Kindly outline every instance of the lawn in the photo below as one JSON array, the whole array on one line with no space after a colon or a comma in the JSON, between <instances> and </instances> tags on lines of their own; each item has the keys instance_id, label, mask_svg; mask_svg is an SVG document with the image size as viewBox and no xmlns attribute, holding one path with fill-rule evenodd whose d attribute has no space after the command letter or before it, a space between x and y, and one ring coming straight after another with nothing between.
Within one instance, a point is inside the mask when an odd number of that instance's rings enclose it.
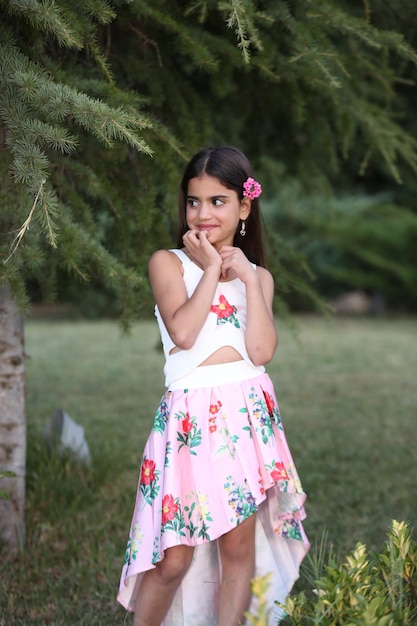
<instances>
[{"instance_id":1,"label":"lawn","mask_svg":"<svg viewBox=\"0 0 417 626\"><path fill-rule=\"evenodd\" d=\"M31 321L26 324L28 449L27 506L27 540L24 552L14 556L3 550L0 560L0 626L49 624L53 626L94 625L112 626L132 623L114 602L133 505L142 447L152 423L156 406L163 390L162 359L156 325L153 320L137 322L129 335L123 336L115 322ZM296 333L283 323L277 323L281 341L275 359L267 368L276 387L288 440L308 499L305 528L313 543L321 539L324 528L336 552L342 555L361 540L372 550L381 550L391 519L408 520L415 527L417 518L417 454L414 446L417 438L417 319L329 319L305 316L296 318ZM88 470L47 454L42 431L56 408L63 408L73 419L84 426L92 457L92 466Z\"/></svg>"}]
</instances>

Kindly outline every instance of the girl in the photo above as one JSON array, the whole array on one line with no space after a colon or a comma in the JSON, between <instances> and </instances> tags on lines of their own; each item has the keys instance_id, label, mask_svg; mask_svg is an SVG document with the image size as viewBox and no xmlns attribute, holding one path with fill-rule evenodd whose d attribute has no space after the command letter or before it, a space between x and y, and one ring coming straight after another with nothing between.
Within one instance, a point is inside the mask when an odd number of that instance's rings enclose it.
<instances>
[{"instance_id":1,"label":"girl","mask_svg":"<svg viewBox=\"0 0 417 626\"><path fill-rule=\"evenodd\" d=\"M272 310L273 278L265 267L258 196L262 191L244 154L234 147L223 146L198 152L187 166L180 186L178 250L157 250L149 261L149 275L156 303L155 311L164 347L166 390L156 413L153 429L144 450L137 496L118 597L119 602L134 614L134 626L236 626L245 622L245 613L251 609L250 581L253 577L272 573L268 595L272 624L277 624L282 616L274 601L283 601L298 576L299 565L310 546L302 527L304 495L288 448L272 383L263 366L273 358L277 343Z\"/></svg>"}]
</instances>

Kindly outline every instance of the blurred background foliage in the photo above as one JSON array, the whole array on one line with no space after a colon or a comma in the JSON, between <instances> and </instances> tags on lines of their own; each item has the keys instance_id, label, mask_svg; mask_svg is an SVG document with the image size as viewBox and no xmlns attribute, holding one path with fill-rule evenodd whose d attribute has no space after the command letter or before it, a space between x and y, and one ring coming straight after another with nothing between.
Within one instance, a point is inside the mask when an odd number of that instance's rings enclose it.
<instances>
[{"instance_id":1,"label":"blurred background foliage","mask_svg":"<svg viewBox=\"0 0 417 626\"><path fill-rule=\"evenodd\" d=\"M15 235L31 212L31 222L14 253L2 266L0 280L8 283L21 303L58 300L89 316L121 316L124 321L152 310L146 274L147 260L154 249L174 245L178 181L186 160L200 147L222 143L235 144L247 153L264 190L262 202L279 309L312 310L343 292L360 289L384 303L389 310L415 311L417 307L416 121L417 7L414 0L224 0L141 1L73 0L0 0L1 13L0 110L0 195L1 258L8 259Z\"/></svg>"}]
</instances>

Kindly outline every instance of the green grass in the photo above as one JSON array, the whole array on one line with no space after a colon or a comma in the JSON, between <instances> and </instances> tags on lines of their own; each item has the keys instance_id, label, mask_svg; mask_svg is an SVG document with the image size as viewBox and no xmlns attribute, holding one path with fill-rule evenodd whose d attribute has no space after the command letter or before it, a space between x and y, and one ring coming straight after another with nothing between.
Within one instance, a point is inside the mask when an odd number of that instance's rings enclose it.
<instances>
[{"instance_id":1,"label":"green grass","mask_svg":"<svg viewBox=\"0 0 417 626\"><path fill-rule=\"evenodd\" d=\"M26 324L28 448L27 509L27 541L23 554L13 555L4 550L0 557L0 626L29 625L120 625L132 623L115 599L135 495L141 452L163 389L162 360L156 325L152 320L135 324L130 335L122 337L117 325L110 322L59 322L31 321ZM392 518L409 521L414 527L417 517L416 479L417 391L416 319L330 320L308 316L297 318L299 339L284 325L279 323L280 345L274 360L267 368L276 386L287 437L304 487L308 495L306 530L312 541L320 541L324 528L336 552L345 553L361 540L372 550L380 550ZM47 453L42 436L44 426L56 408L63 408L73 419L84 426L93 461L89 470Z\"/></svg>"}]
</instances>

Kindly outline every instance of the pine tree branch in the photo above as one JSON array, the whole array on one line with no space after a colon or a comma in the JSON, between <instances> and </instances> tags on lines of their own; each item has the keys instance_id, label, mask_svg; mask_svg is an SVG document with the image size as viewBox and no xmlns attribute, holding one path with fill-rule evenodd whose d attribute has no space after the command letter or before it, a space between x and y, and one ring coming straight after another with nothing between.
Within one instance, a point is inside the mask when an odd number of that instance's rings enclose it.
<instances>
[{"instance_id":1,"label":"pine tree branch","mask_svg":"<svg viewBox=\"0 0 417 626\"><path fill-rule=\"evenodd\" d=\"M59 44L71 48L82 49L83 45L82 35L71 27L65 19L59 7L54 0L44 0L41 3L36 0L9 0L6 6L7 13L21 17L31 24L35 28L50 33L55 36Z\"/></svg>"},{"instance_id":2,"label":"pine tree branch","mask_svg":"<svg viewBox=\"0 0 417 626\"><path fill-rule=\"evenodd\" d=\"M245 10L240 0L229 0L230 8L229 18L226 23L228 28L234 28L234 31L238 40L238 45L242 52L244 63L250 63L250 57L249 48L251 43L249 38L247 38L248 26L245 15ZM226 3L223 3L222 7L226 8Z\"/></svg>"},{"instance_id":3,"label":"pine tree branch","mask_svg":"<svg viewBox=\"0 0 417 626\"><path fill-rule=\"evenodd\" d=\"M84 0L83 4L84 6L83 8L88 16L94 18L99 23L103 25L109 24L111 22L115 19L117 15L115 9L113 8L108 0ZM125 4L130 4L131 0L125 0Z\"/></svg>"},{"instance_id":4,"label":"pine tree branch","mask_svg":"<svg viewBox=\"0 0 417 626\"><path fill-rule=\"evenodd\" d=\"M252 45L258 50L262 50L263 45L256 28L254 24L255 8L253 3L246 0L228 0L228 2L219 2L219 8L228 13L228 18L226 22L227 27L234 30L238 43L238 47L242 53L244 63L249 64L251 59L250 52L250 46ZM265 19L268 19L265 13L260 15Z\"/></svg>"},{"instance_id":5,"label":"pine tree branch","mask_svg":"<svg viewBox=\"0 0 417 626\"><path fill-rule=\"evenodd\" d=\"M6 264L9 261L16 251L19 246L22 239L25 233L29 228L32 218L33 214L35 210L40 196L43 190L43 187L46 181L45 179L44 179L36 195L31 209L27 218L19 230L17 235L14 240L11 247L11 251L9 256L2 262Z\"/></svg>"},{"instance_id":6,"label":"pine tree branch","mask_svg":"<svg viewBox=\"0 0 417 626\"><path fill-rule=\"evenodd\" d=\"M207 46L202 43L203 39L200 31L179 21L172 16L153 7L148 1L136 0L134 9L139 19L144 15L153 18L157 24L170 33L176 34L187 52L191 52L190 56L195 64L203 67L210 66L214 68L218 67L218 60L211 50L209 50Z\"/></svg>"}]
</instances>

